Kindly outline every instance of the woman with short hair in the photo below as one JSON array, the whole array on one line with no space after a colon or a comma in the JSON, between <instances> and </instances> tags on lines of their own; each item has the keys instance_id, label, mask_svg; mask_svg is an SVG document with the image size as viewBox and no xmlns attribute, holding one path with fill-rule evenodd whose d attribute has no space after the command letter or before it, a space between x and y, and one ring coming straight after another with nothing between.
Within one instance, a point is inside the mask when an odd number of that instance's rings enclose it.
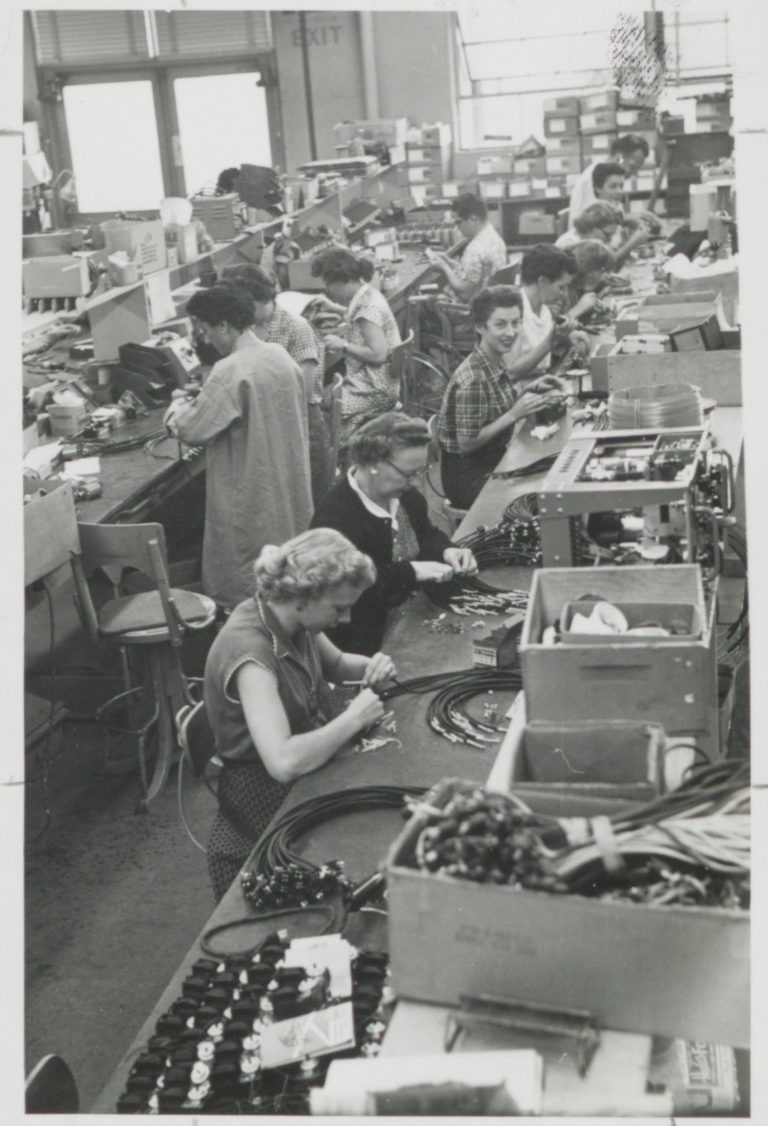
<instances>
[{"instance_id":1,"label":"woman with short hair","mask_svg":"<svg viewBox=\"0 0 768 1126\"><path fill-rule=\"evenodd\" d=\"M254 565L256 593L233 611L211 647L205 667L204 700L217 751L223 765L218 790L219 809L208 844L208 866L217 900L221 898L297 778L324 765L348 742L383 717L383 707L372 686L391 677L396 672L390 658L379 652L370 657L342 652L325 635L325 631L349 620L352 606L376 578L373 563L340 533L327 529L314 529L295 537L280 546L265 545ZM327 682L340 683L346 680L361 681L362 691L340 712Z\"/></svg>"},{"instance_id":2,"label":"woman with short hair","mask_svg":"<svg viewBox=\"0 0 768 1126\"><path fill-rule=\"evenodd\" d=\"M334 248L321 253L312 264L312 274L322 279L326 293L332 301L346 307L346 336L331 333L325 336L325 347L339 350L344 354L346 369L343 382L341 401L341 439L346 442L355 429L371 418L394 407L399 397L399 380L391 374L390 353L401 340L396 321L384 296L370 284L373 273L371 262L343 248Z\"/></svg>"},{"instance_id":3,"label":"woman with short hair","mask_svg":"<svg viewBox=\"0 0 768 1126\"><path fill-rule=\"evenodd\" d=\"M455 371L446 389L438 420L438 436L442 450L442 482L445 493L452 504L460 508L469 508L501 458L516 423L540 409L550 401L553 392L563 387L551 377L531 381L522 392L505 369L505 358L515 343L522 326L523 299L519 291L513 286L498 285L484 288L474 297L470 308L478 340L474 349Z\"/></svg>"},{"instance_id":4,"label":"woman with short hair","mask_svg":"<svg viewBox=\"0 0 768 1126\"><path fill-rule=\"evenodd\" d=\"M371 557L377 569L376 582L366 590L351 610L351 620L330 633L339 648L371 654L381 646L389 610L404 601L420 582L449 580L455 573L473 573L477 566L471 551L453 546L447 536L430 522L424 497L413 485L428 471L429 429L425 421L397 412L388 412L362 426L352 437L349 448L350 467L344 479L331 489L313 516L312 527L331 527L346 535L357 547Z\"/></svg>"}]
</instances>

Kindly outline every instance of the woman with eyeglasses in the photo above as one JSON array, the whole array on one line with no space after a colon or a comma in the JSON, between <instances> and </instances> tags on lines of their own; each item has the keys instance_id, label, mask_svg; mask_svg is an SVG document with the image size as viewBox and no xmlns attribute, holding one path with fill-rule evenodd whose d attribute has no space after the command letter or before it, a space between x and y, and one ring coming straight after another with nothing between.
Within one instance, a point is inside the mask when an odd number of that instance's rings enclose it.
<instances>
[{"instance_id":1,"label":"woman with eyeglasses","mask_svg":"<svg viewBox=\"0 0 768 1126\"><path fill-rule=\"evenodd\" d=\"M389 610L404 601L420 582L449 580L454 574L476 574L477 564L471 551L453 546L447 536L430 522L424 497L413 485L428 471L429 430L425 421L397 412L388 412L362 426L350 439L350 467L345 478L330 490L314 514L311 527L329 527L341 532L360 550L372 558L377 570L376 582L365 591L351 609L351 620L328 634L340 649L370 655L380 648Z\"/></svg>"}]
</instances>

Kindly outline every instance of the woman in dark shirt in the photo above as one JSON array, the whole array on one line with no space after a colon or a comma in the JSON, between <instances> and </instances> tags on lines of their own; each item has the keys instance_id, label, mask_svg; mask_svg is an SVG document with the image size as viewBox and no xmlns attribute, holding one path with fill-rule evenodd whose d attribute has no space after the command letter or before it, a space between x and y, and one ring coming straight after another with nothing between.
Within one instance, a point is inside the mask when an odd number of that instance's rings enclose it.
<instances>
[{"instance_id":1,"label":"woman in dark shirt","mask_svg":"<svg viewBox=\"0 0 768 1126\"><path fill-rule=\"evenodd\" d=\"M341 652L324 634L325 630L349 619L350 609L375 576L372 562L339 533L323 529L305 532L280 546L265 546L255 564L256 596L243 601L233 612L212 645L205 668L204 700L217 751L224 764L218 788L219 810L208 845L209 870L217 900L225 892L297 777L321 767L352 739L383 716L383 705L371 686L389 678L395 672L391 659L380 652L370 657ZM339 683L349 678L362 681L362 690L340 714L327 682Z\"/></svg>"},{"instance_id":2,"label":"woman in dark shirt","mask_svg":"<svg viewBox=\"0 0 768 1126\"><path fill-rule=\"evenodd\" d=\"M313 515L312 528L329 527L341 532L374 561L377 573L376 582L364 592L351 610L351 621L332 630L330 635L341 649L368 654L374 653L380 646L389 609L403 602L419 583L426 581L446 581L457 573L474 573L478 568L471 551L453 546L447 536L430 522L424 497L411 485L427 472L429 435L427 423L398 412L388 412L362 426L351 439L349 450L351 466L345 478L328 493Z\"/></svg>"}]
</instances>

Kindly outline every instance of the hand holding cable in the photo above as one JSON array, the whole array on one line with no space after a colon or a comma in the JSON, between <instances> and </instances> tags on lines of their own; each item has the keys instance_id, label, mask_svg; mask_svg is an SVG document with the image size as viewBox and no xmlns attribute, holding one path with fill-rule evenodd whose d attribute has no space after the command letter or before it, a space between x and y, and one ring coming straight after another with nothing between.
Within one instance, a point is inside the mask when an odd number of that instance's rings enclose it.
<instances>
[{"instance_id":1,"label":"hand holding cable","mask_svg":"<svg viewBox=\"0 0 768 1126\"><path fill-rule=\"evenodd\" d=\"M378 684L392 680L396 675L396 668L392 658L381 652L377 652L370 658L362 679L361 686L365 688L371 688Z\"/></svg>"}]
</instances>

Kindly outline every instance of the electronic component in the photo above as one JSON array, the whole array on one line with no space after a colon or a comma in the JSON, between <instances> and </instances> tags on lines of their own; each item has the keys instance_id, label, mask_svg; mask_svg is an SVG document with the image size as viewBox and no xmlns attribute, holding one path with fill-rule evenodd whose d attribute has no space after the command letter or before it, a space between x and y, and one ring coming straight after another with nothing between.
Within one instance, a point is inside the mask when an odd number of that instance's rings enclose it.
<instances>
[{"instance_id":1,"label":"electronic component","mask_svg":"<svg viewBox=\"0 0 768 1126\"><path fill-rule=\"evenodd\" d=\"M591 515L590 530L594 530L597 514L642 511L646 538L659 543L669 543L674 549L669 558L712 565L719 562L720 529L733 505L732 461L724 451L714 448L710 432L703 426L651 431L628 430L573 435L555 461L537 497L544 566L572 566L578 564L576 544L582 531L581 517ZM614 522L619 529L622 520L617 516Z\"/></svg>"}]
</instances>

